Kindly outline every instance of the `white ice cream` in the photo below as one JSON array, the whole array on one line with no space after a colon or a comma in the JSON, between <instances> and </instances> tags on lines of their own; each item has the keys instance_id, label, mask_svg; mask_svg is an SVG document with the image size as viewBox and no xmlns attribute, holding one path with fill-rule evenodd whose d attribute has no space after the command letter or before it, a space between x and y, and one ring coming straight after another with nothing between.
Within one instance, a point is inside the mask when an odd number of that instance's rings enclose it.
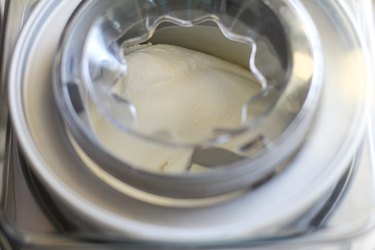
<instances>
[{"instance_id":1,"label":"white ice cream","mask_svg":"<svg viewBox=\"0 0 375 250\"><path fill-rule=\"evenodd\" d=\"M171 45L158 44L160 45L144 46L135 49L125 57L129 68L126 76L114 89L117 95L124 97L134 105L137 111L137 130L145 134L163 133L168 130L177 140L184 142L199 142L215 128L234 128L240 125L241 108L251 95L259 91L259 86L249 70L227 61L199 52ZM137 138L131 138L126 134L110 128L108 123L102 119L98 119L95 125L95 129L103 143L123 159L133 164L155 171L180 172L185 168L191 154L191 150L181 149L168 149L146 143Z\"/></svg>"}]
</instances>

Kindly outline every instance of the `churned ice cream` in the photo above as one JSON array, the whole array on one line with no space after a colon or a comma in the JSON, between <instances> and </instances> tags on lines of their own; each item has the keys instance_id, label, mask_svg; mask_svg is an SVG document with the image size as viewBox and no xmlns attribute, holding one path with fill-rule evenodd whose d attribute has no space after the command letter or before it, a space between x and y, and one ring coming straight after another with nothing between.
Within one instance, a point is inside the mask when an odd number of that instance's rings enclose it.
<instances>
[{"instance_id":1,"label":"churned ice cream","mask_svg":"<svg viewBox=\"0 0 375 250\"><path fill-rule=\"evenodd\" d=\"M133 104L136 110L136 130L148 135L159 134L173 137L182 143L199 142L205 138L215 128L237 128L241 123L241 108L251 95L259 91L260 86L251 74L249 70L235 64L207 54L177 46L162 44L155 45L147 44L130 48L126 56L127 68L127 75L113 88L116 95L121 96ZM123 133L119 136L119 132L108 128L107 122L99 119L95 125L95 129L104 144L125 160L137 166L145 167L151 170L173 172L183 171L189 161L192 151L191 149L177 149L173 151L165 151L163 147L150 145Z\"/></svg>"}]
</instances>

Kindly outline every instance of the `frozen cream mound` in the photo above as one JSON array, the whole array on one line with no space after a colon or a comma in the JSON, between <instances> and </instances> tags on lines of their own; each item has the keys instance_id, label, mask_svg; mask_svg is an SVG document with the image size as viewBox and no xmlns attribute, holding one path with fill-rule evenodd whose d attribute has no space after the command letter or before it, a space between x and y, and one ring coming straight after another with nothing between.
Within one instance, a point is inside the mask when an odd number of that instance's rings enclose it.
<instances>
[{"instance_id":1,"label":"frozen cream mound","mask_svg":"<svg viewBox=\"0 0 375 250\"><path fill-rule=\"evenodd\" d=\"M128 67L127 76L113 88L116 94L125 98L135 106L137 113L137 130L148 135L168 131L181 142L198 142L205 138L213 128L234 128L239 126L241 122L241 108L251 95L259 91L259 85L248 70L240 66L206 54L180 47L169 45L160 44L139 46L126 56ZM97 132L103 143L123 159L133 164L155 171L180 172L185 168L191 154L191 150L182 149L166 150L158 146L151 146L138 138L136 139L116 130L109 129L107 123L98 121L95 125Z\"/></svg>"},{"instance_id":2,"label":"frozen cream mound","mask_svg":"<svg viewBox=\"0 0 375 250\"><path fill-rule=\"evenodd\" d=\"M174 133L184 141L192 141L199 140L214 128L227 128L238 127L240 123L241 107L252 94L260 88L254 83L254 79L248 70L234 64L206 54L176 46L160 44L141 48L129 54L126 58L128 65L128 74L116 90L118 94L133 103L137 111L138 129L148 134L162 130L166 130Z\"/></svg>"}]
</instances>

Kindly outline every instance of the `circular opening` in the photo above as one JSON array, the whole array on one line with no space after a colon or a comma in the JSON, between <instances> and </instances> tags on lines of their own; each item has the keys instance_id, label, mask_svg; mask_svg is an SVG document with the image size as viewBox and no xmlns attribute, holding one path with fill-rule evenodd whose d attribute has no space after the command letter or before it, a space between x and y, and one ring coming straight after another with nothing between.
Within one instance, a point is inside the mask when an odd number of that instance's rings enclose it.
<instances>
[{"instance_id":1,"label":"circular opening","mask_svg":"<svg viewBox=\"0 0 375 250\"><path fill-rule=\"evenodd\" d=\"M304 113L314 109L310 99L315 98L316 93L311 94L312 60L312 48L306 31L292 25L300 19L285 1L271 4L265 1L241 1L234 3L227 1L173 1L166 3L127 1L92 1L82 5L70 22L63 38L55 91L58 105L74 139L83 151L99 166L132 186L154 193L177 197L204 197L229 191L258 183L274 173L295 151L307 129ZM293 66L301 60L307 61L303 77ZM279 14L289 9L293 15L286 18ZM170 190L175 183L179 188ZM300 127L301 117L305 125Z\"/></svg>"}]
</instances>

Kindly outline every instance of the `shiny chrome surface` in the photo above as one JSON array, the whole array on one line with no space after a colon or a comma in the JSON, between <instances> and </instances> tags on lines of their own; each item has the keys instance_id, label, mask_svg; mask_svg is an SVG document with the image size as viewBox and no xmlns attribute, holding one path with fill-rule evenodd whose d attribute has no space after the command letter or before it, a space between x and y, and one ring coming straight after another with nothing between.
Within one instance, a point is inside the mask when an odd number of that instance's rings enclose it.
<instances>
[{"instance_id":1,"label":"shiny chrome surface","mask_svg":"<svg viewBox=\"0 0 375 250\"><path fill-rule=\"evenodd\" d=\"M37 0L26 0L14 1L2 0L0 3L0 48L1 63L0 66L1 70L0 77L0 166L3 160L3 156L6 146L5 137L6 139L7 126L9 122L8 107L7 100L8 102L7 94L8 74L11 57L18 35L26 19Z\"/></svg>"},{"instance_id":2,"label":"shiny chrome surface","mask_svg":"<svg viewBox=\"0 0 375 250\"><path fill-rule=\"evenodd\" d=\"M222 1L219 9L216 2L196 1L191 5L184 1L170 3L167 8L162 4L132 1L89 1L79 7L64 33L55 80L55 94L60 112L74 139L84 153L106 172L130 186L152 194L175 198L203 198L249 188L280 170L303 140L318 104L322 67L320 45L314 26L302 6L295 1L241 1L233 5ZM242 126L234 129L215 127L208 131L208 137L194 142L186 142L174 135L175 131L168 131L162 128L149 134L138 129L135 124L137 113L136 107L112 91L118 79L126 75L126 52L128 47L135 44L158 40L178 45L184 41L176 40L175 30L189 28L189 36L195 38L186 46L208 53L206 44L200 42L200 30L209 33L216 30L223 33L222 39L208 40L208 44L216 43L216 56L221 57L221 51L243 49L242 55L249 55L244 58L231 58L236 63L240 63L250 71L258 81L261 89L243 105L242 110L232 111L242 113ZM124 143L131 141L146 146L143 155L147 155L147 148L158 148L161 154L176 154L190 149L194 152L191 156L190 165L197 162L206 164L211 167L203 174L168 174L148 172L134 160L130 163L126 151L115 151L100 142L90 122L91 116L107 119L109 129L118 133L118 141L125 138ZM230 48L220 46L227 43L221 40L232 41ZM86 37L77 41L76 36ZM140 11L141 15L132 15Z\"/></svg>"},{"instance_id":3,"label":"shiny chrome surface","mask_svg":"<svg viewBox=\"0 0 375 250\"><path fill-rule=\"evenodd\" d=\"M6 108L4 100L6 95L5 93L3 80L1 80L0 85L0 167L3 163L3 159L5 147L6 127L5 123L6 112ZM3 68L4 60L3 61L4 53L4 41L5 31L4 33L5 27L5 17L4 19L5 12L4 10L6 1L0 1L0 70L0 74L2 77L4 70L1 68Z\"/></svg>"},{"instance_id":4,"label":"shiny chrome surface","mask_svg":"<svg viewBox=\"0 0 375 250\"><path fill-rule=\"evenodd\" d=\"M338 2L305 0L301 2L311 16L321 35L324 60L337 63L324 65L322 101L306 140L301 149L285 171L259 188L233 201L205 208L179 209L152 205L138 200L121 192L99 179L104 173L93 174L85 168L69 147L70 143L62 132L64 128L61 120L56 114L51 86L52 65L57 51L59 37L68 20L80 1L44 1L37 7L19 40L15 54L11 74L11 85L9 91L12 117L19 141L32 169L54 197L64 208L85 222L104 232L140 240L175 243L191 242L211 245L237 241L242 242L260 238L264 235L281 235L285 226L301 217L325 195L347 170L348 165L362 141L365 126L367 98L367 82L361 44L357 33Z\"/></svg>"}]
</instances>

